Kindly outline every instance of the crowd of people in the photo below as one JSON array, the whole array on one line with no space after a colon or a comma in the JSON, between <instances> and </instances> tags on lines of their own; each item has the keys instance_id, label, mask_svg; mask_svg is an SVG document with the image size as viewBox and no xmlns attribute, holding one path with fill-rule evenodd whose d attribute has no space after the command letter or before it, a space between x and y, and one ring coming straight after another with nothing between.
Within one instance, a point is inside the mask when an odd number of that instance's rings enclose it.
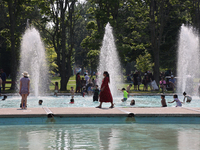
<instances>
[{"instance_id":1,"label":"crowd of people","mask_svg":"<svg viewBox=\"0 0 200 150\"><path fill-rule=\"evenodd\" d=\"M71 87L70 94L71 92L71 97L70 104L74 104L74 97L75 93L82 93L83 98L87 92L90 97L93 93L93 102L98 101L101 103L95 108L101 108L103 102L107 102L111 103L110 109L114 107L113 98L109 87L110 79L109 74L106 70L103 74L104 77L100 88L97 84L98 79L91 78L89 77L87 71L84 75L84 78L81 78L79 73L76 74L76 89L73 88L75 87ZM148 70L144 75L143 80L139 71L135 71L135 73L131 75L128 75L127 80L131 82L132 83L128 85L126 89L125 88L119 89L119 90L123 92L123 97L122 102L126 102L129 96L130 90L132 86L133 83L134 86L134 90L140 90L140 83L144 84L144 89L142 90L147 90L149 85L151 89L152 88L152 84L150 83L155 80L154 79L152 73ZM20 80L20 84L19 93L21 96L21 102L20 106L23 110L27 108L27 98L30 92L29 93L30 85L30 81L28 72L24 71L22 74L23 77ZM166 92L168 84L171 89L172 87L173 93L176 86L176 81L173 75L167 77L168 81L165 80L166 76L164 76L161 72L160 79L161 79L159 83L161 88L164 92L165 90ZM176 107L181 107L183 102L184 104L185 102L189 103L192 101L192 97L184 92L183 94L184 98L182 103L178 98L178 95L174 94L173 96L174 100L167 103L172 103L176 102ZM3 88L3 83L6 77L5 73L1 70L2 74L1 75L0 82L0 90L1 88L1 84ZM52 83L55 87L54 95L58 96L59 89L58 82L54 82L56 84ZM161 95L161 103L162 107L167 107L167 104L165 99L165 95ZM135 105L135 100L133 99L130 104L131 106ZM39 99L39 105L42 105L43 101ZM7 97L5 94L3 99L4 101Z\"/></svg>"},{"instance_id":2,"label":"crowd of people","mask_svg":"<svg viewBox=\"0 0 200 150\"><path fill-rule=\"evenodd\" d=\"M143 91L148 91L148 87L150 87L150 90L158 90L158 88L156 84L155 86L151 84L153 83L151 82L154 82L154 77L152 73L150 72L152 71L146 71L143 76L142 78L141 72L136 70L135 72L129 75L127 75L127 80L128 82L133 84L134 86L134 91L140 91L140 86L141 84L145 85L143 87Z\"/></svg>"},{"instance_id":3,"label":"crowd of people","mask_svg":"<svg viewBox=\"0 0 200 150\"><path fill-rule=\"evenodd\" d=\"M154 77L151 71L147 71L142 75L141 76L141 72L136 70L134 73L127 75L127 80L128 82L133 84L134 86L134 91L140 91L140 85L143 84L143 91L148 91L148 87L150 87L150 90L157 90L161 89L163 93L168 90L173 90L171 91L175 92L176 84L176 80L170 70L165 73L161 72L160 74L160 78L159 85L157 85L154 79Z\"/></svg>"}]
</instances>

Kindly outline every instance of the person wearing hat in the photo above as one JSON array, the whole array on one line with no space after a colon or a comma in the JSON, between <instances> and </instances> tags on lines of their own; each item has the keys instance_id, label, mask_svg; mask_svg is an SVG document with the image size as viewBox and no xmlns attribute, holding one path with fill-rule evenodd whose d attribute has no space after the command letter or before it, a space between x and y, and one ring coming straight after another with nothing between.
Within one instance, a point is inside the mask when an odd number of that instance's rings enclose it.
<instances>
[{"instance_id":1,"label":"person wearing hat","mask_svg":"<svg viewBox=\"0 0 200 150\"><path fill-rule=\"evenodd\" d=\"M19 94L21 95L22 99L21 100L21 104L23 104L25 105L22 105L22 109L26 109L27 103L27 97L29 94L30 80L28 77L29 77L29 76L28 72L24 71L25 72L21 74L24 76L20 79L20 87Z\"/></svg>"},{"instance_id":2,"label":"person wearing hat","mask_svg":"<svg viewBox=\"0 0 200 150\"><path fill-rule=\"evenodd\" d=\"M171 75L171 79L169 79L169 84L171 88L172 86L173 92L174 92L176 81L176 80L173 75Z\"/></svg>"}]
</instances>

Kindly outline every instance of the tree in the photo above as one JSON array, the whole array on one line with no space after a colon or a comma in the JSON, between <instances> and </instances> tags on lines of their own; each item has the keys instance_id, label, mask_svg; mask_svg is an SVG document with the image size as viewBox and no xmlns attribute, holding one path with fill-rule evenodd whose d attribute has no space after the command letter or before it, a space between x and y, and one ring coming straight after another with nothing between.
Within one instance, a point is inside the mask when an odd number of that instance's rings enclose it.
<instances>
[{"instance_id":1,"label":"tree","mask_svg":"<svg viewBox=\"0 0 200 150\"><path fill-rule=\"evenodd\" d=\"M23 33L26 26L27 18L29 18L31 13L32 13L35 11L31 5L30 2L30 0L3 0L1 1L1 5L3 8L4 12L3 12L6 17L6 22L4 22L5 25L3 30L1 30L1 36L4 37L7 47L7 48L10 52L10 73L12 81L11 89L14 89L15 84L14 83L15 80L16 82L18 64L19 60L19 59L20 39L22 34Z\"/></svg>"},{"instance_id":2,"label":"tree","mask_svg":"<svg viewBox=\"0 0 200 150\"><path fill-rule=\"evenodd\" d=\"M140 70L141 72L145 72L149 70L152 70L152 68L154 65L155 64L150 61L152 61L151 54L147 52L149 51L145 50L144 55L139 55L139 56L136 60L136 65L134 66L138 69L136 70Z\"/></svg>"},{"instance_id":3,"label":"tree","mask_svg":"<svg viewBox=\"0 0 200 150\"><path fill-rule=\"evenodd\" d=\"M41 14L45 15L44 16L42 20L44 20L41 22L45 22L48 21L52 22L52 29L48 30L45 25L37 21L37 25L41 27L42 28L44 32L48 33L50 37L49 41L53 46L57 54L57 62L56 60L61 77L61 90L66 90L67 84L72 73L72 57L74 49L75 43L75 30L76 22L80 15L80 10L75 10L77 0L51 0L47 2L45 1L41 1L39 2L39 6L41 10Z\"/></svg>"}]
</instances>

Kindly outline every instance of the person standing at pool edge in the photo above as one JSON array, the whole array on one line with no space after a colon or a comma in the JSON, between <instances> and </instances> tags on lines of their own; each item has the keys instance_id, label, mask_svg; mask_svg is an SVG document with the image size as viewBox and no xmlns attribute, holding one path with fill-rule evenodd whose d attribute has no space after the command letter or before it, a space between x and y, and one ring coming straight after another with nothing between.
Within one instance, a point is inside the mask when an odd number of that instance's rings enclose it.
<instances>
[{"instance_id":1,"label":"person standing at pool edge","mask_svg":"<svg viewBox=\"0 0 200 150\"><path fill-rule=\"evenodd\" d=\"M20 79L20 87L19 94L21 95L22 99L21 98L22 109L26 109L27 101L27 97L29 94L30 80L28 77L29 77L28 72L24 71L25 72L21 74L24 76Z\"/></svg>"},{"instance_id":2,"label":"person standing at pool edge","mask_svg":"<svg viewBox=\"0 0 200 150\"><path fill-rule=\"evenodd\" d=\"M99 97L100 95L100 99L99 102L100 100L100 105L95 108L100 108L102 107L102 103L105 102L110 102L111 104L112 105L108 108L112 108L114 107L113 100L110 90L108 83L110 82L109 73L106 71L105 70L103 74L104 78L105 79L103 79L101 87Z\"/></svg>"}]
</instances>

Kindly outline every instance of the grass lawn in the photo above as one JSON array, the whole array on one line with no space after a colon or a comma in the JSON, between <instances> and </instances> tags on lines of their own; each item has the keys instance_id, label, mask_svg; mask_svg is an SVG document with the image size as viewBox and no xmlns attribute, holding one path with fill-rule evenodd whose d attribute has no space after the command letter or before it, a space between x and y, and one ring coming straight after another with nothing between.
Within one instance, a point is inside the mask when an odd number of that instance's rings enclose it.
<instances>
[{"instance_id":1,"label":"grass lawn","mask_svg":"<svg viewBox=\"0 0 200 150\"><path fill-rule=\"evenodd\" d=\"M161 90L157 91L151 91L149 86L148 88L148 91L143 91L143 89L144 85L142 83L140 86L140 90L142 91L136 91L132 90L134 89L134 86L132 86L131 91L131 93L159 93L163 92ZM71 76L67 85L67 91L61 91L59 92L64 93L69 92L70 88L73 86L75 90L76 86L75 75L73 76ZM61 78L59 77L52 77L51 80L51 82L55 84L55 82L58 82L59 84L59 89L60 87L60 82ZM14 93L17 91L10 90L10 88L11 84L6 84L6 88L5 93ZM51 92L53 92L55 87L53 84L50 84L50 88ZM121 88L124 88L122 87L126 88L129 84L130 83L126 83L122 85ZM172 91L168 91L165 93L172 93ZM11 81L11 79L7 79L7 81ZM85 76L81 76L81 78L83 77Z\"/></svg>"}]
</instances>

